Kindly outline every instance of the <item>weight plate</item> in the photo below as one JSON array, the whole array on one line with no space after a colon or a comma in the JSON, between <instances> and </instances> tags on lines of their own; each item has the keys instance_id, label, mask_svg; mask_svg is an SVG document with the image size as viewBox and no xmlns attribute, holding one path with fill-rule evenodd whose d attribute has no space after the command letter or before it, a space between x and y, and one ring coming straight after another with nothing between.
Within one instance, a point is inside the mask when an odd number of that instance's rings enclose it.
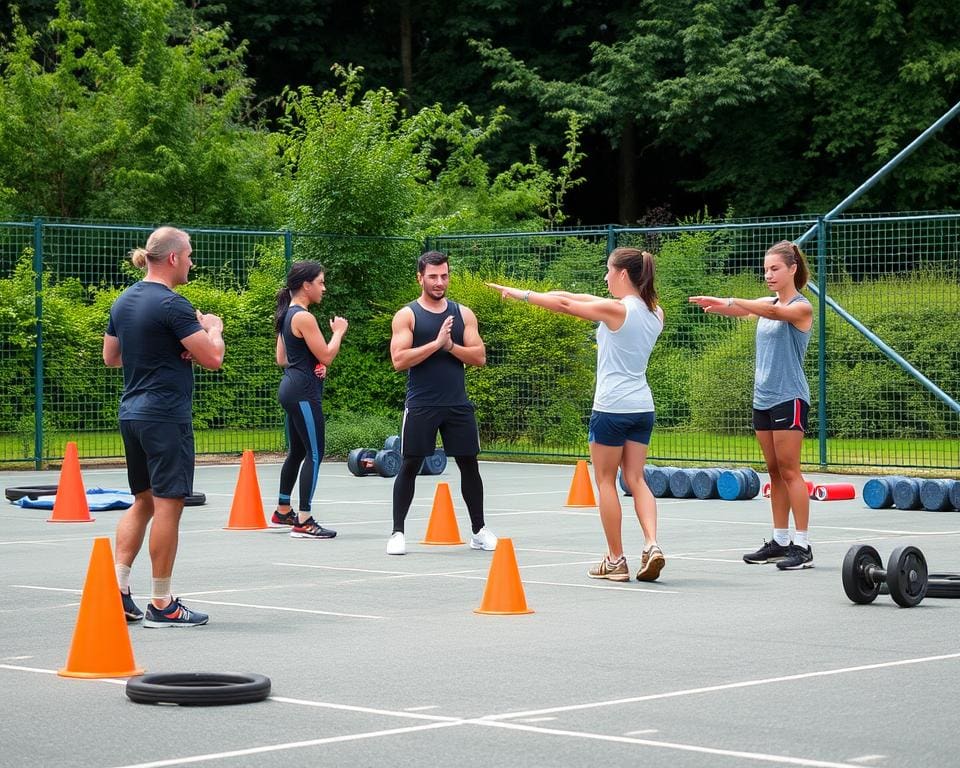
<instances>
[{"instance_id":1,"label":"weight plate","mask_svg":"<svg viewBox=\"0 0 960 768\"><path fill-rule=\"evenodd\" d=\"M445 452L442 448L437 448L433 455L426 457L421 465L420 474L425 475L439 475L445 470L447 463L447 458Z\"/></svg>"},{"instance_id":2,"label":"weight plate","mask_svg":"<svg viewBox=\"0 0 960 768\"><path fill-rule=\"evenodd\" d=\"M196 706L249 703L263 700L269 696L272 682L264 675L248 673L243 674L198 672L194 673L154 673L131 678L126 685L126 694L133 702L150 704L167 703Z\"/></svg>"},{"instance_id":3,"label":"weight plate","mask_svg":"<svg viewBox=\"0 0 960 768\"><path fill-rule=\"evenodd\" d=\"M366 473L362 471L359 463L361 454L366 450L362 448L358 448L350 451L347 458L347 466L350 472L355 476L362 476Z\"/></svg>"},{"instance_id":4,"label":"weight plate","mask_svg":"<svg viewBox=\"0 0 960 768\"><path fill-rule=\"evenodd\" d=\"M896 603L902 607L912 607L918 605L926 595L928 587L928 571L925 559L921 551L913 546L902 546L894 549L888 560L886 578L887 585L891 596Z\"/></svg>"},{"instance_id":5,"label":"weight plate","mask_svg":"<svg viewBox=\"0 0 960 768\"><path fill-rule=\"evenodd\" d=\"M400 454L393 450L382 450L377 452L374 458L374 467L376 471L381 477L390 478L395 477L399 472L402 461Z\"/></svg>"},{"instance_id":6,"label":"weight plate","mask_svg":"<svg viewBox=\"0 0 960 768\"><path fill-rule=\"evenodd\" d=\"M842 582L845 593L852 602L859 604L868 604L875 600L880 590L880 581L868 575L867 570L868 566L881 567L882 561L877 550L870 545L853 545L846 554L842 566Z\"/></svg>"},{"instance_id":7,"label":"weight plate","mask_svg":"<svg viewBox=\"0 0 960 768\"><path fill-rule=\"evenodd\" d=\"M400 435L393 435L386 438L384 442L384 450L400 452Z\"/></svg>"}]
</instances>

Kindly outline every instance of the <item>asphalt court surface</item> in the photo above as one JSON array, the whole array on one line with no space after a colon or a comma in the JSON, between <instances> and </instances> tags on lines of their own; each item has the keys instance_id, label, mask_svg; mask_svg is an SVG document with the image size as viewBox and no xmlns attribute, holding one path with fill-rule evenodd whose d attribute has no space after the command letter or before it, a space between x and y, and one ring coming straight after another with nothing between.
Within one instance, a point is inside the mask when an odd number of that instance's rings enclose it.
<instances>
[{"instance_id":1,"label":"asphalt court surface","mask_svg":"<svg viewBox=\"0 0 960 768\"><path fill-rule=\"evenodd\" d=\"M462 537L470 532L454 462L440 477L420 477L407 525L408 555L386 556L392 482L378 477L354 478L341 462L322 465L313 514L340 535L329 541L291 539L285 529L227 531L227 522L240 465L197 467L195 490L207 495L207 505L185 510L173 587L187 605L211 614L209 626L176 630L129 629L136 662L150 672L252 671L272 678L272 698L256 704L197 708L139 705L125 698L122 680L75 680L55 675L66 662L94 537L112 537L120 511L94 512L95 523L47 524L48 512L5 505L0 517L0 764L15 766L436 766L585 766L605 763L680 767L759 765L842 766L956 766L956 704L960 681L960 601L928 599L913 609L900 609L885 595L867 607L850 604L841 587L840 564L851 543L871 543L885 559L898 543L921 547L933 572L960 571L960 513L867 509L859 495L866 478L810 475L812 481L853 482L859 493L854 501L810 502L815 569L789 573L740 561L770 535L769 504L762 498L742 502L659 499L659 538L668 562L657 584L601 582L585 576L605 550L596 509L564 508L574 467L483 462L487 523L494 532L513 541L530 615L477 615L493 554L458 546L422 546L437 481L449 483ZM627 562L637 570L642 541L629 499L623 498ZM85 486L125 489L125 470L83 467ZM274 507L279 465L257 463L258 478L267 517ZM58 472L2 472L3 487L57 483ZM132 586L142 608L150 591L146 546L133 568Z\"/></svg>"}]
</instances>

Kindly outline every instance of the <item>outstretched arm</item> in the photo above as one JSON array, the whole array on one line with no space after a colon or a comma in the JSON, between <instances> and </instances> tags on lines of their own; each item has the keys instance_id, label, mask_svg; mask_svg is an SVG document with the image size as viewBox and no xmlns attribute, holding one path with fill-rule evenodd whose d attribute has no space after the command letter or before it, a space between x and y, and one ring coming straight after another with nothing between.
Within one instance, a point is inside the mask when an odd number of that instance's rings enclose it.
<instances>
[{"instance_id":1,"label":"outstretched arm","mask_svg":"<svg viewBox=\"0 0 960 768\"><path fill-rule=\"evenodd\" d=\"M736 299L732 298L720 298L709 296L693 296L688 298L688 302L696 304L702 308L706 314L707 313L733 317L747 317L753 314L749 310L738 305Z\"/></svg>"},{"instance_id":2,"label":"outstretched arm","mask_svg":"<svg viewBox=\"0 0 960 768\"><path fill-rule=\"evenodd\" d=\"M487 282L488 286L500 292L504 298L524 301L558 313L567 314L594 322L602 322L613 330L618 330L626 318L626 308L620 301L602 298L590 295L585 299L576 298L574 294L559 292L541 293Z\"/></svg>"}]
</instances>

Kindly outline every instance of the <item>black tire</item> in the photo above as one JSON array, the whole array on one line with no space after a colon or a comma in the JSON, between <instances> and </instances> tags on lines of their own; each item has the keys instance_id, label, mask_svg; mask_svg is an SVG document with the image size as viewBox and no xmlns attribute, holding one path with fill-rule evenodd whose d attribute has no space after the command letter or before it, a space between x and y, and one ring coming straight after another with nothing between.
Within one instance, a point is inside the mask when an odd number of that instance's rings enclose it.
<instances>
[{"instance_id":1,"label":"black tire","mask_svg":"<svg viewBox=\"0 0 960 768\"><path fill-rule=\"evenodd\" d=\"M16 501L24 497L34 500L40 496L55 495L59 485L45 485L41 486L10 487L5 489L5 494L8 501Z\"/></svg>"},{"instance_id":2,"label":"black tire","mask_svg":"<svg viewBox=\"0 0 960 768\"><path fill-rule=\"evenodd\" d=\"M206 504L206 496L202 493L195 493L184 498L184 506L200 506Z\"/></svg>"},{"instance_id":3,"label":"black tire","mask_svg":"<svg viewBox=\"0 0 960 768\"><path fill-rule=\"evenodd\" d=\"M154 673L131 678L126 685L126 696L136 703L152 704L167 703L194 706L204 706L249 703L266 699L270 695L271 681L267 676L251 673L223 673L195 672L191 673Z\"/></svg>"}]
</instances>

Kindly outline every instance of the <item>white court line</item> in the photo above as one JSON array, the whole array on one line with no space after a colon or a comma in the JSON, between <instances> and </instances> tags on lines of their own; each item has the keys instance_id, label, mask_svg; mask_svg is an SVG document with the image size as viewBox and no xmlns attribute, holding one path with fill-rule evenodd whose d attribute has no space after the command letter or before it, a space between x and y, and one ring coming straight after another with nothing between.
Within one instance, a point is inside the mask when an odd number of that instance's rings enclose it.
<instances>
[{"instance_id":1,"label":"white court line","mask_svg":"<svg viewBox=\"0 0 960 768\"><path fill-rule=\"evenodd\" d=\"M658 729L644 729L624 733L624 736L631 736L652 734L658 732Z\"/></svg>"},{"instance_id":2,"label":"white court line","mask_svg":"<svg viewBox=\"0 0 960 768\"><path fill-rule=\"evenodd\" d=\"M471 724L484 724L494 727L506 727L510 730L517 730L540 734L573 737L590 740L630 744L687 752L746 759L788 765L804 766L810 768L850 768L849 764L836 762L724 749L669 742L557 729L511 723L488 721L470 721Z\"/></svg>"},{"instance_id":3,"label":"white court line","mask_svg":"<svg viewBox=\"0 0 960 768\"><path fill-rule=\"evenodd\" d=\"M877 755L866 755L858 757L848 759L848 762L859 763L869 763L887 759L888 756L884 755Z\"/></svg>"},{"instance_id":4,"label":"white court line","mask_svg":"<svg viewBox=\"0 0 960 768\"><path fill-rule=\"evenodd\" d=\"M463 718L447 716L420 714L413 709L400 711L396 710L389 710L351 705L338 704L285 697L270 696L269 700L281 703L368 714L380 715L447 723L448 724L457 724L466 722Z\"/></svg>"},{"instance_id":5,"label":"white court line","mask_svg":"<svg viewBox=\"0 0 960 768\"><path fill-rule=\"evenodd\" d=\"M404 709L405 712L417 712L435 709L439 708L438 705L423 705L425 706L409 707Z\"/></svg>"},{"instance_id":6,"label":"white court line","mask_svg":"<svg viewBox=\"0 0 960 768\"><path fill-rule=\"evenodd\" d=\"M316 739L305 741L287 743L200 755L119 766L116 768L164 768L168 766L182 765L222 759L275 752L380 737L443 728L460 725L462 721L438 722L392 729Z\"/></svg>"},{"instance_id":7,"label":"white court line","mask_svg":"<svg viewBox=\"0 0 960 768\"><path fill-rule=\"evenodd\" d=\"M931 662L956 659L960 658L960 653L940 655L826 670L777 677L752 680L683 690L574 705L570 705L486 716L481 719L494 721L580 710L635 703L730 690L822 677Z\"/></svg>"},{"instance_id":8,"label":"white court line","mask_svg":"<svg viewBox=\"0 0 960 768\"><path fill-rule=\"evenodd\" d=\"M191 598L192 602L211 605L227 606L275 611L300 613L362 619L384 619L387 617L382 616L346 613L308 609L295 608L278 606L253 604L230 602L214 601L201 599Z\"/></svg>"}]
</instances>

